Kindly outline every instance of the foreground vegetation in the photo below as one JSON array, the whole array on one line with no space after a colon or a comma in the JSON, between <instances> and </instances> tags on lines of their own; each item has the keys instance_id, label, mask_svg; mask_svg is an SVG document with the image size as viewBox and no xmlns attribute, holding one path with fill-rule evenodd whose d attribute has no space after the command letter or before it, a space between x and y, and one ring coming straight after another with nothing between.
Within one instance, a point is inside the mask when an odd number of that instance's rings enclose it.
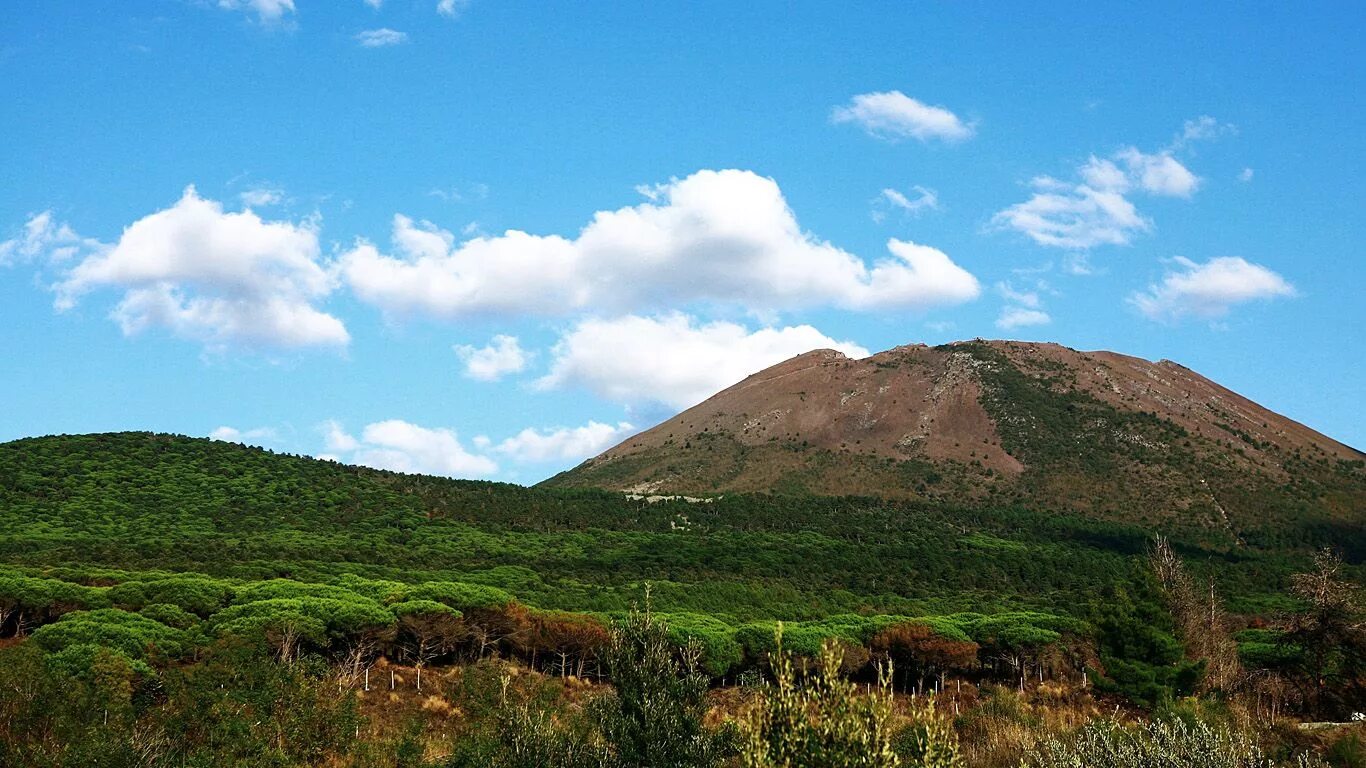
<instances>
[{"instance_id":1,"label":"foreground vegetation","mask_svg":"<svg viewBox=\"0 0 1366 768\"><path fill-rule=\"evenodd\" d=\"M0 765L622 765L896 765L1045 766L1125 764L1266 766L1292 764L1309 747L1331 747L1335 765L1361 765L1360 746L1333 729L1314 739L1282 728L1289 718L1344 720L1366 708L1366 644L1359 595L1361 563L1314 551L1324 541L1315 528L1278 529L1274 545L1237 547L1199 530L1150 531L1019 508L967 509L859 499L732 497L702 503L643 501L592 491L552 491L394 475L212 442L143 433L18 441L0 451ZM1164 756L1218 753L1226 763L1194 763Z\"/></svg>"},{"instance_id":2,"label":"foreground vegetation","mask_svg":"<svg viewBox=\"0 0 1366 768\"><path fill-rule=\"evenodd\" d=\"M1250 768L1359 766L1366 755L1359 727L1311 733L1253 712L1242 694L1166 702L1147 719L1115 709L1084 687L1053 683L1012 687L963 685L926 695L898 695L893 689L895 661L882 658L876 680L857 683L844 676L847 651L828 641L814 660L787 651L781 629L776 632L767 674L724 689L710 688L696 645L677 646L663 621L649 613L631 612L612 627L600 651L608 685L568 675L549 676L492 657L462 666L433 668L421 690L419 668L378 661L366 676L356 676L343 659L310 653L286 659L260 637L232 635L214 640L181 663L137 664L119 651L99 646L80 661L46 651L37 638L0 649L0 764L8 766L407 766L427 768L587 768L591 766L699 768L853 767L998 768Z\"/></svg>"}]
</instances>

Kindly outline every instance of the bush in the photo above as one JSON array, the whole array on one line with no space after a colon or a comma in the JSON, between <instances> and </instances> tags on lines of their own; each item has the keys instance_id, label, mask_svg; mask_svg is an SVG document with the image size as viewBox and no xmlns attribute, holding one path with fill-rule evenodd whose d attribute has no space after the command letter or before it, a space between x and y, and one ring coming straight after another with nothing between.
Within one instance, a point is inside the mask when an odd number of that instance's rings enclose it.
<instances>
[{"instance_id":1,"label":"bush","mask_svg":"<svg viewBox=\"0 0 1366 768\"><path fill-rule=\"evenodd\" d=\"M775 680L741 724L741 764L747 768L840 768L858 766L888 768L903 765L902 759L893 746L894 718L890 674L882 674L877 692L860 696L854 684L839 676L842 653L835 641L825 642L816 671L805 685L798 685L792 653L784 649L781 624L776 631L771 659ZM903 764L936 768L957 765L956 746L948 729L931 726L908 738L908 750L916 761Z\"/></svg>"},{"instance_id":2,"label":"bush","mask_svg":"<svg viewBox=\"0 0 1366 768\"><path fill-rule=\"evenodd\" d=\"M1056 740L1045 743L1040 752L1021 763L1024 768L1204 768L1276 768L1278 764L1267 756L1247 735L1225 729L1216 729L1202 722L1188 723L1182 720L1160 720L1128 728L1111 721L1101 721L1090 724L1073 739L1065 741ZM1301 768L1323 765L1315 759L1302 754L1292 765Z\"/></svg>"}]
</instances>

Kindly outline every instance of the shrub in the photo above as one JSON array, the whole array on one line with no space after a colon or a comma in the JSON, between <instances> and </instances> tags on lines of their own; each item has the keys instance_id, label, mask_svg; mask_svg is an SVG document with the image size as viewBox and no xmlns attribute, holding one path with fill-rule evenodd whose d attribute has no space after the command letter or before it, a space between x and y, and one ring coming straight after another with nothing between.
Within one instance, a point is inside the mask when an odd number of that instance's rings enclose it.
<instances>
[{"instance_id":1,"label":"shrub","mask_svg":"<svg viewBox=\"0 0 1366 768\"><path fill-rule=\"evenodd\" d=\"M784 649L781 624L775 631L774 650L770 657L775 679L741 725L741 765L749 768L842 768L846 766L892 767L904 764L893 747L893 702L889 674L882 674L877 692L860 696L854 684L838 675L842 653L834 641L825 642L816 671L804 685L798 685L792 653ZM945 731L926 729L925 735L936 740L946 735ZM939 742L919 751L921 757L938 751ZM956 762L922 763L905 763L929 766L953 766Z\"/></svg>"},{"instance_id":2,"label":"shrub","mask_svg":"<svg viewBox=\"0 0 1366 768\"><path fill-rule=\"evenodd\" d=\"M1246 735L1231 730L1214 728L1202 722L1188 723L1182 720L1159 720L1136 726L1126 727L1111 721L1098 721L1087 726L1073 739L1047 741L1038 753L1022 762L1023 768L1198 768L1275 768L1278 764L1270 758ZM1323 765L1318 760L1302 754L1292 765L1303 768Z\"/></svg>"},{"instance_id":3,"label":"shrub","mask_svg":"<svg viewBox=\"0 0 1366 768\"><path fill-rule=\"evenodd\" d=\"M616 625L603 655L604 666L616 692L595 702L593 715L619 766L674 766L681 768L719 766L724 750L724 740L702 724L707 711L708 678L700 669L700 652L696 647L678 648L669 640L669 628L646 608L644 612L633 610L624 621Z\"/></svg>"}]
</instances>

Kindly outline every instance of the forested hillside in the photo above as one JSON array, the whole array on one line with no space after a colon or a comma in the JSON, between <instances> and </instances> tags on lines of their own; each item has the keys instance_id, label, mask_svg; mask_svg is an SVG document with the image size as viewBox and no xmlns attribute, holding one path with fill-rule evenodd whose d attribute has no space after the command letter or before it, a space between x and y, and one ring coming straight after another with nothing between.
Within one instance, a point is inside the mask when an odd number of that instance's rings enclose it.
<instances>
[{"instance_id":1,"label":"forested hillside","mask_svg":"<svg viewBox=\"0 0 1366 768\"><path fill-rule=\"evenodd\" d=\"M27 439L0 446L0 559L14 566L76 575L102 569L192 571L237 579L290 578L320 580L348 574L404 580L456 579L499 586L540 607L608 612L627 608L650 581L661 608L702 611L741 620L768 618L809 619L844 612L918 613L1027 607L1046 609L1075 606L1122 577L1127 559L1146 551L1153 529L1103 522L1025 505L980 509L880 499L729 495L704 503L635 500L603 491L531 489L510 485L393 474L207 440L141 433ZM1231 598L1250 610L1265 604L1314 548L1346 544L1329 529L1290 526L1247 545L1169 530L1197 570L1217 573Z\"/></svg>"},{"instance_id":2,"label":"forested hillside","mask_svg":"<svg viewBox=\"0 0 1366 768\"><path fill-rule=\"evenodd\" d=\"M311 765L347 753L354 765L386 765L409 749L412 765L594 765L602 754L621 754L622 720L633 696L682 698L690 719L727 706L724 691L819 666L828 677L810 707L836 707L857 736L873 717L956 744L932 705L894 716L895 696L937 690L954 712L978 700L1064 691L1088 719L1099 695L1129 707L1164 708L1195 692L1251 691L1259 718L1285 705L1337 716L1361 699L1360 650L1322 628L1347 626L1356 608L1320 615L1302 574L1318 568L1329 585L1361 582L1361 561L1325 561L1315 550L1334 541L1332 531L1312 526L1269 527L1256 541L1237 542L1178 525L1168 530L1167 565L1154 567L1154 529L1017 504L991 507L869 498L730 494L707 500L645 499L608 491L534 488L388 473L215 441L146 432L27 439L0 445L0 732L13 740L0 757L33 766L58 753L70 764L103 764L154 749L169 766L242 755L235 764ZM708 727L706 766L739 749L783 749L792 739L753 719L753 745L736 744L733 731ZM698 719L650 727L647 741L685 738L673 728L701 728ZM522 668L575 684L552 689L530 677L508 688ZM845 676L880 685L884 698L859 698ZM370 694L371 677L388 677L388 700ZM180 742L143 743L152 732L188 734ZM417 759L437 748L456 750L445 763ZM280 735L271 738L252 729L268 720ZM537 743L531 762L507 762ZM716 685L722 698L705 705L706 690ZM408 703L397 691L400 681L417 696ZM590 687L605 677L615 694ZM895 748L913 755L915 740Z\"/></svg>"}]
</instances>

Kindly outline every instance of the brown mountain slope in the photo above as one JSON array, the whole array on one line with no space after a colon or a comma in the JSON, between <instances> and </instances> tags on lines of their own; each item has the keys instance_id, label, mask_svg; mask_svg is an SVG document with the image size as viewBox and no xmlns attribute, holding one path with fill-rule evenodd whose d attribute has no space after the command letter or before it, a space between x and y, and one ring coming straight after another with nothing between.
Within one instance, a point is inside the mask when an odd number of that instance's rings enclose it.
<instances>
[{"instance_id":1,"label":"brown mountain slope","mask_svg":"<svg viewBox=\"0 0 1366 768\"><path fill-rule=\"evenodd\" d=\"M557 486L596 486L640 492L703 495L729 491L801 492L923 498L964 504L1019 503L1136 521L1184 522L1223 530L1235 536L1264 524L1307 517L1342 524L1366 523L1366 463L1362 453L1264 408L1175 363L1149 361L1108 352L1080 352L1057 345L974 340L937 347L910 344L854 361L833 350L812 351L755 374L679 415L546 482Z\"/></svg>"}]
</instances>

